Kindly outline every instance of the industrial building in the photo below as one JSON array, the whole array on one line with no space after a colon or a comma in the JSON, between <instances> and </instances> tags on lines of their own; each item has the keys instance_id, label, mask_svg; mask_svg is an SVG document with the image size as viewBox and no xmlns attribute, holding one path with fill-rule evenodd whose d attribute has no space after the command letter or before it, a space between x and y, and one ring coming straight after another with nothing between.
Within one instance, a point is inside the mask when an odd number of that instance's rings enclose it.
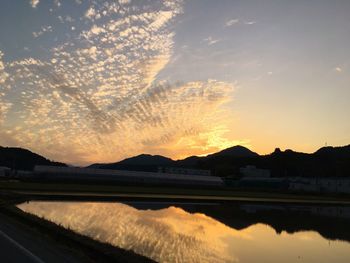
<instances>
[{"instance_id":1,"label":"industrial building","mask_svg":"<svg viewBox=\"0 0 350 263\"><path fill-rule=\"evenodd\" d=\"M350 194L350 178L340 178L342 177L334 178L306 178L296 177L288 178L289 182L289 190L293 191L316 192L335 193L339 193Z\"/></svg>"},{"instance_id":2,"label":"industrial building","mask_svg":"<svg viewBox=\"0 0 350 263\"><path fill-rule=\"evenodd\" d=\"M98 169L86 168L68 167L46 166L35 166L33 176L37 178L49 180L65 180L94 181L109 181L125 183L171 184L190 185L198 185L219 186L223 185L223 181L220 177L196 175L185 174L160 173L146 172L132 171L116 170Z\"/></svg>"}]
</instances>

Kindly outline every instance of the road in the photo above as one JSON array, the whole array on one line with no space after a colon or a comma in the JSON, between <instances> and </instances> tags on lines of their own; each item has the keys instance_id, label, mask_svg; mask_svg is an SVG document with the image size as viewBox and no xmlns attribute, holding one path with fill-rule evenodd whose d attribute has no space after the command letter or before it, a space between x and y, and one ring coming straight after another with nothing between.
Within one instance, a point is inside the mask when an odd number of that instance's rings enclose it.
<instances>
[{"instance_id":1,"label":"road","mask_svg":"<svg viewBox=\"0 0 350 263\"><path fill-rule=\"evenodd\" d=\"M41 263L46 262L54 263L63 262L71 263L78 262L82 262L82 258L73 254L73 252L55 243L54 241L32 229L31 229L7 216L0 213L0 259L1 263L16 262Z\"/></svg>"}]
</instances>

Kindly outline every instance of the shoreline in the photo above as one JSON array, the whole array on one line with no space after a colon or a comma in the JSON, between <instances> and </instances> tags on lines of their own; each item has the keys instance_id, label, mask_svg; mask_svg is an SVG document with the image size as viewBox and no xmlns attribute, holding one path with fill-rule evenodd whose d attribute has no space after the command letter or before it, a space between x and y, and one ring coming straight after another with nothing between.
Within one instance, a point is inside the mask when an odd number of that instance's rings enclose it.
<instances>
[{"instance_id":1,"label":"shoreline","mask_svg":"<svg viewBox=\"0 0 350 263\"><path fill-rule=\"evenodd\" d=\"M69 251L73 254L78 255L85 262L122 262L120 263L129 262L133 263L150 262L155 262L150 259L143 256L127 250L94 240L88 237L79 234L71 230L65 228L47 220L25 212L13 205L1 205L0 214L11 219L11 223L14 225L20 224L23 228L23 226L36 233L45 239Z\"/></svg>"}]
</instances>

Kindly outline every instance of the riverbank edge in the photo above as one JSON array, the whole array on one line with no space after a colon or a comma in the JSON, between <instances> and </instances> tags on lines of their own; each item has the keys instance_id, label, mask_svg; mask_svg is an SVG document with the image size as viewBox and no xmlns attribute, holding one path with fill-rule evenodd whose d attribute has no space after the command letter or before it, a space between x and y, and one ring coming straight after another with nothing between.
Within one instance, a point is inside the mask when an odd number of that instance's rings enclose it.
<instances>
[{"instance_id":1,"label":"riverbank edge","mask_svg":"<svg viewBox=\"0 0 350 263\"><path fill-rule=\"evenodd\" d=\"M46 238L51 239L53 242L77 255L87 262L119 262L123 263L128 262L133 263L154 262L152 260L128 250L125 250L121 248L115 247L109 244L100 242L79 234L71 230L62 227L54 223L23 211L16 207L15 205L3 204L0 208L0 213L12 218L14 224L21 224L26 226L42 235Z\"/></svg>"}]
</instances>

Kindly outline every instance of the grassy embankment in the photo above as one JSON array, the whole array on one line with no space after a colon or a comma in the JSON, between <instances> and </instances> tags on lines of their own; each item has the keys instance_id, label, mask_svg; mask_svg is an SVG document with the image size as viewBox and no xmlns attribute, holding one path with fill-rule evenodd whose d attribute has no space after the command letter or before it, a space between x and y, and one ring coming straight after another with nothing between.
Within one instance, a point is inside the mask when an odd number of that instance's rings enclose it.
<instances>
[{"instance_id":1,"label":"grassy embankment","mask_svg":"<svg viewBox=\"0 0 350 263\"><path fill-rule=\"evenodd\" d=\"M110 198L117 197L151 198L172 199L185 199L235 201L268 201L291 202L329 203L346 204L350 204L350 195L332 195L297 193L278 191L272 191L261 189L244 190L231 188L198 188L162 186L142 185L135 186L129 185L105 184L101 184L50 182L46 183L38 182L1 181L0 181L0 188L1 190L29 196L72 196L70 197L78 196L87 198L92 197Z\"/></svg>"},{"instance_id":2,"label":"grassy embankment","mask_svg":"<svg viewBox=\"0 0 350 263\"><path fill-rule=\"evenodd\" d=\"M12 200L5 197L5 198L0 199L0 214L11 219L12 224L21 226L29 229L46 240L49 240L80 258L82 262L122 262L120 263L129 262L134 263L149 262L155 262L131 251L124 250L105 243L100 242L74 232L72 230L66 229L51 222L30 214L24 212L18 208L13 204L8 203L17 202L16 200Z\"/></svg>"}]
</instances>

